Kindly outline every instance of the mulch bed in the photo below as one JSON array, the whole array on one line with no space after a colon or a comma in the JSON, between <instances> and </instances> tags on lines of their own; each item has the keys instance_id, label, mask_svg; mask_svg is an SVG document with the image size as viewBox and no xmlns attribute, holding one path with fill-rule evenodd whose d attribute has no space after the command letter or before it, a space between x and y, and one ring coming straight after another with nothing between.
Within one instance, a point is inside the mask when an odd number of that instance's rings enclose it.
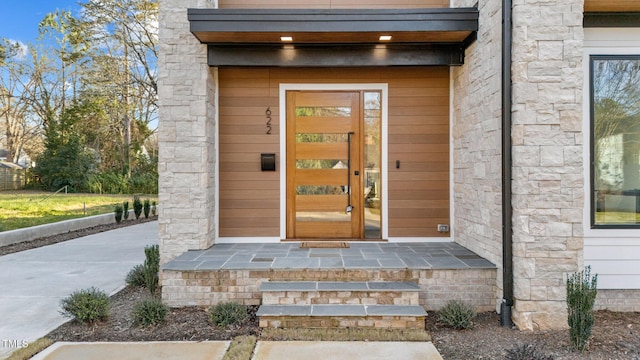
<instances>
[{"instance_id":1,"label":"mulch bed","mask_svg":"<svg viewBox=\"0 0 640 360\"><path fill-rule=\"evenodd\" d=\"M55 341L71 341L76 342L99 341L190 341L229 340L240 335L258 335L259 331L255 314L258 306L249 307L249 315L243 323L227 328L218 328L210 323L208 309L201 307L190 307L174 308L170 310L163 324L150 327L142 327L135 325L131 317L134 304L150 295L146 289L138 287L128 287L111 297L110 317L106 320L92 325L87 325L73 321L67 322L46 336Z\"/></svg>"}]
</instances>

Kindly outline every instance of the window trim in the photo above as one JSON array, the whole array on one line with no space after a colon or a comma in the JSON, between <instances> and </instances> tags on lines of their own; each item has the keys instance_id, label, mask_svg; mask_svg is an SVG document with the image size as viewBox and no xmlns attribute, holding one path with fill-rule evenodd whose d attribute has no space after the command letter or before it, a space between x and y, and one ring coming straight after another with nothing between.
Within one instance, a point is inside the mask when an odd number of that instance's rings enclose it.
<instances>
[{"instance_id":1,"label":"window trim","mask_svg":"<svg viewBox=\"0 0 640 360\"><path fill-rule=\"evenodd\" d=\"M598 60L636 60L640 61L640 54L589 54L589 73L588 71L589 92L589 163L590 201L589 209L590 229L640 229L640 223L634 224L596 224L596 203L595 194L596 190L595 181L595 156L594 152L595 146L595 140L594 127L595 123L594 104L595 93L594 92L594 62Z\"/></svg>"}]
</instances>

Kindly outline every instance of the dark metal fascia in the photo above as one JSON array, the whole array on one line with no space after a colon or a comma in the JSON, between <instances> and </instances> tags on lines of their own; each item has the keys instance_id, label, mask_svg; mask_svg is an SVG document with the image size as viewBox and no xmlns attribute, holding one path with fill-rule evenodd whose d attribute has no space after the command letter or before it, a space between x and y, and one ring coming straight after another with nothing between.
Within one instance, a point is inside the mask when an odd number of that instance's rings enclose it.
<instances>
[{"instance_id":1,"label":"dark metal fascia","mask_svg":"<svg viewBox=\"0 0 640 360\"><path fill-rule=\"evenodd\" d=\"M478 10L474 8L441 8L439 9L259 9L188 9L188 17L191 32L326 32L389 32L412 31L478 31Z\"/></svg>"},{"instance_id":2,"label":"dark metal fascia","mask_svg":"<svg viewBox=\"0 0 640 360\"><path fill-rule=\"evenodd\" d=\"M464 56L464 48L459 44L410 44L396 45L352 44L348 45L338 44L279 46L260 44L224 44L208 45L208 65L217 67L234 66L261 67L358 67L381 66L458 66L463 64Z\"/></svg>"},{"instance_id":3,"label":"dark metal fascia","mask_svg":"<svg viewBox=\"0 0 640 360\"><path fill-rule=\"evenodd\" d=\"M640 27L640 12L591 12L584 14L583 23L583 28L600 28L617 27L621 28L630 27Z\"/></svg>"}]
</instances>

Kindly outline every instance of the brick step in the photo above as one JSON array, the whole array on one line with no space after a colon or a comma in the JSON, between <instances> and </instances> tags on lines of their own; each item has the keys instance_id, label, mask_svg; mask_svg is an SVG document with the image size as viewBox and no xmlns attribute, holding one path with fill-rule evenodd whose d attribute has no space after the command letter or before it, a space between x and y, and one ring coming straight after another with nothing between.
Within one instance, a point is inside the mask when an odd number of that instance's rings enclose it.
<instances>
[{"instance_id":1,"label":"brick step","mask_svg":"<svg viewBox=\"0 0 640 360\"><path fill-rule=\"evenodd\" d=\"M370 305L419 305L419 289L417 284L409 282L342 282L285 281L281 282L265 282L259 287L262 294L262 305L298 305L331 304Z\"/></svg>"},{"instance_id":2,"label":"brick step","mask_svg":"<svg viewBox=\"0 0 640 360\"><path fill-rule=\"evenodd\" d=\"M261 327L282 328L345 328L349 327L370 328L405 328L424 329L424 319L427 313L421 306L415 305L350 305L338 304L336 305L261 305L257 313Z\"/></svg>"}]
</instances>

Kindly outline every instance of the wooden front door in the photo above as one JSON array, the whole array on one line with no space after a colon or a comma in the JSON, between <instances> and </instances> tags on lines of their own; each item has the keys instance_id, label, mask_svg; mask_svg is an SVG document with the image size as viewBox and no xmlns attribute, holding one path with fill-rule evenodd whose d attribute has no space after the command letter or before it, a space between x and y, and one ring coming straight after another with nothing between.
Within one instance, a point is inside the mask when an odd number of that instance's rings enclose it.
<instances>
[{"instance_id":1,"label":"wooden front door","mask_svg":"<svg viewBox=\"0 0 640 360\"><path fill-rule=\"evenodd\" d=\"M364 239L363 178L362 92L356 91L288 91L286 95L287 136L287 238L292 239L314 238L321 239Z\"/></svg>"}]
</instances>

